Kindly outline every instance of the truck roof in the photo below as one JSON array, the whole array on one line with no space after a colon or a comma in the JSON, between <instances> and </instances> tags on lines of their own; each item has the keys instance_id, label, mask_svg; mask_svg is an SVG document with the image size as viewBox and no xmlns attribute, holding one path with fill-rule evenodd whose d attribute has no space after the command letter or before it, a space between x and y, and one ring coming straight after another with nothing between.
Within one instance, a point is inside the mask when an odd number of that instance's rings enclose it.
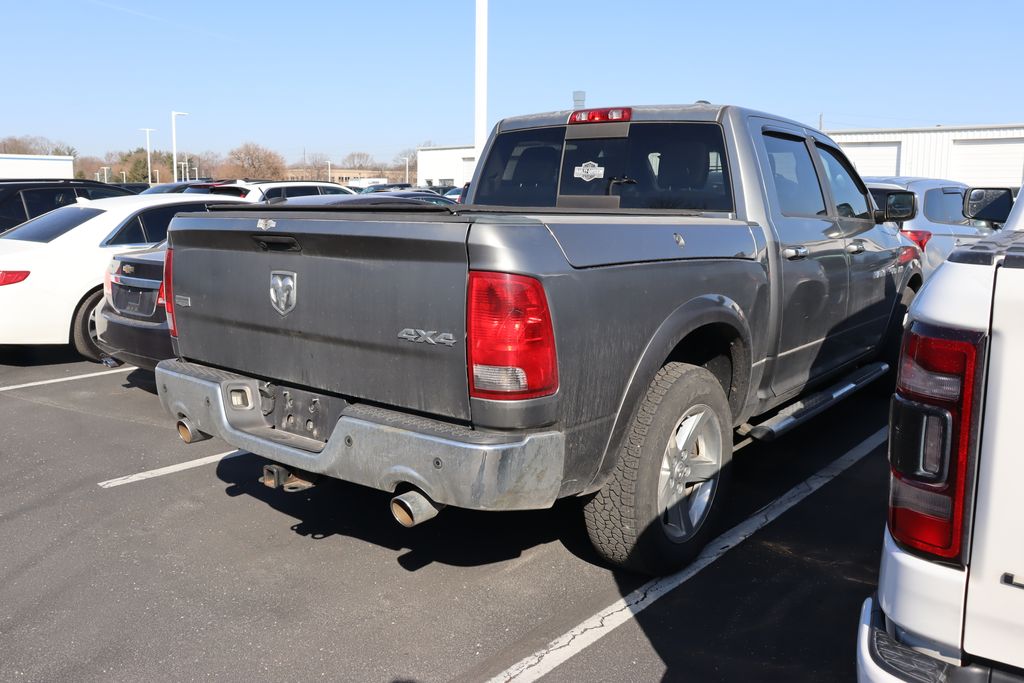
<instances>
[{"instance_id":1,"label":"truck roof","mask_svg":"<svg viewBox=\"0 0 1024 683\"><path fill-rule=\"evenodd\" d=\"M1024 231L1004 229L994 238L979 241L968 247L962 247L957 249L949 256L948 261L956 263L991 266L998 263L1007 268L1024 268Z\"/></svg>"},{"instance_id":2,"label":"truck roof","mask_svg":"<svg viewBox=\"0 0 1024 683\"><path fill-rule=\"evenodd\" d=\"M751 116L758 116L792 124L804 128L812 128L805 124L772 114L733 105L702 103L691 104L622 106L632 108L631 121L719 121L730 116L745 118ZM498 132L537 127L553 126L566 124L570 115L574 110L562 110L522 116L509 117L499 121Z\"/></svg>"}]
</instances>

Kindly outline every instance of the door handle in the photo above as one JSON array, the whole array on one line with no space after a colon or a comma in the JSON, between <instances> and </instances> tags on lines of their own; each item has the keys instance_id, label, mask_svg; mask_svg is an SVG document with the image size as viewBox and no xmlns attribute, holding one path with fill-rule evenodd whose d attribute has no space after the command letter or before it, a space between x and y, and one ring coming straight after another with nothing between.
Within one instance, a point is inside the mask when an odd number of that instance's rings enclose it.
<instances>
[{"instance_id":1,"label":"door handle","mask_svg":"<svg viewBox=\"0 0 1024 683\"><path fill-rule=\"evenodd\" d=\"M845 251L850 254L857 254L862 253L866 250L862 242L857 241L855 242L851 242L846 245Z\"/></svg>"},{"instance_id":2,"label":"door handle","mask_svg":"<svg viewBox=\"0 0 1024 683\"><path fill-rule=\"evenodd\" d=\"M785 258L789 260L797 260L805 258L809 255L808 249L803 246L794 246L792 247L787 247L782 250L782 253Z\"/></svg>"}]
</instances>

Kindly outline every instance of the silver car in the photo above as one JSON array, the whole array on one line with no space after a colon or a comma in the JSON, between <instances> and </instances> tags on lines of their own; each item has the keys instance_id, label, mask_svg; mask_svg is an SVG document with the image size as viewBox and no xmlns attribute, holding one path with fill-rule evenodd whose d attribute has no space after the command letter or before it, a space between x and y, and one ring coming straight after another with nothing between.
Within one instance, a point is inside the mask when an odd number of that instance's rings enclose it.
<instances>
[{"instance_id":1,"label":"silver car","mask_svg":"<svg viewBox=\"0 0 1024 683\"><path fill-rule=\"evenodd\" d=\"M865 177L864 180L878 206L884 207L887 193L893 191L910 191L916 194L918 210L914 219L901 223L902 233L921 248L923 273L925 278L942 263L955 247L962 244L969 244L991 235L994 229L990 223L965 218L963 214L963 198L967 185L955 181L909 177Z\"/></svg>"}]
</instances>

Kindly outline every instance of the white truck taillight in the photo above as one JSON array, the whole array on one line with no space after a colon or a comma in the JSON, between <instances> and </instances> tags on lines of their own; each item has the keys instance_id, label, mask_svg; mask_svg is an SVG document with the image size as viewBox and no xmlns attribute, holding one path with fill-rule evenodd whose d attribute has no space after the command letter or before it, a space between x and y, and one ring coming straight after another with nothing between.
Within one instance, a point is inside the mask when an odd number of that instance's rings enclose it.
<instances>
[{"instance_id":1,"label":"white truck taillight","mask_svg":"<svg viewBox=\"0 0 1024 683\"><path fill-rule=\"evenodd\" d=\"M167 247L165 254L165 258L161 291L163 295L167 321L169 328L170 336L177 337L176 321L174 305L173 278L173 248Z\"/></svg>"},{"instance_id":2,"label":"white truck taillight","mask_svg":"<svg viewBox=\"0 0 1024 683\"><path fill-rule=\"evenodd\" d=\"M983 335L914 323L906 333L902 349L897 387L890 413L889 457L891 470L889 529L894 539L911 553L955 563L960 562L970 473L974 450L973 429Z\"/></svg>"},{"instance_id":3,"label":"white truck taillight","mask_svg":"<svg viewBox=\"0 0 1024 683\"><path fill-rule=\"evenodd\" d=\"M558 388L557 358L551 318L543 286L535 278L498 272L470 271L467 292L467 355L470 393L471 397L504 400L528 399L553 394Z\"/></svg>"}]
</instances>

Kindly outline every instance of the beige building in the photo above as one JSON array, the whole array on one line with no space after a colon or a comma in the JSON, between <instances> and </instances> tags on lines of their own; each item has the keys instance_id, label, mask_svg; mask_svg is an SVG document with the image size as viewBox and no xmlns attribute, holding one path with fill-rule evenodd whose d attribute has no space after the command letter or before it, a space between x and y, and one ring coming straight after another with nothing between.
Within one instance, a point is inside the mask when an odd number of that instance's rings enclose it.
<instances>
[{"instance_id":1,"label":"beige building","mask_svg":"<svg viewBox=\"0 0 1024 683\"><path fill-rule=\"evenodd\" d=\"M284 179L289 181L310 180L329 181L345 185L354 180L369 178L378 178L383 176L381 170L365 169L348 169L331 167L329 179L327 167L317 168L294 166L285 169Z\"/></svg>"}]
</instances>

